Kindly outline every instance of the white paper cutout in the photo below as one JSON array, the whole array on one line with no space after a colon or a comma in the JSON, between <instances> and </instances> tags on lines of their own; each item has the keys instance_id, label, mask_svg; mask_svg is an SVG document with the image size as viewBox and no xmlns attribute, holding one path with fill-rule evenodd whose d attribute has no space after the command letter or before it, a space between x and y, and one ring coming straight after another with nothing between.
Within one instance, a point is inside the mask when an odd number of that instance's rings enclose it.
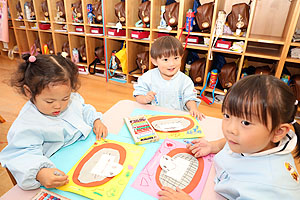
<instances>
[{"instance_id":1,"label":"white paper cutout","mask_svg":"<svg viewBox=\"0 0 300 200\"><path fill-rule=\"evenodd\" d=\"M163 155L160 160L160 165L162 169L166 172L166 176L167 176L176 180L179 181L181 180L183 176L190 164L190 163L188 160L178 157L174 159L167 155Z\"/></svg>"},{"instance_id":2,"label":"white paper cutout","mask_svg":"<svg viewBox=\"0 0 300 200\"><path fill-rule=\"evenodd\" d=\"M121 172L123 168L123 166L116 162L115 161L115 156L107 154L103 154L91 171L92 174L98 175L106 177L111 177L115 176Z\"/></svg>"},{"instance_id":3,"label":"white paper cutout","mask_svg":"<svg viewBox=\"0 0 300 200\"><path fill-rule=\"evenodd\" d=\"M151 123L154 128L155 129L159 131L165 132L172 131L178 131L188 127L190 125L190 121L186 119L182 118L169 118L171 119L166 119L156 120Z\"/></svg>"}]
</instances>

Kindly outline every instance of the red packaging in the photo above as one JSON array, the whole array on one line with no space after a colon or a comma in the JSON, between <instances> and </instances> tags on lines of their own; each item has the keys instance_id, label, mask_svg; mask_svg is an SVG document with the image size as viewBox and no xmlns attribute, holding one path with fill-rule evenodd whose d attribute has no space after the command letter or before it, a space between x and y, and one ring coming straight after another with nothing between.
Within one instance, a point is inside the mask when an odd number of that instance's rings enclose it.
<instances>
[{"instance_id":1,"label":"red packaging","mask_svg":"<svg viewBox=\"0 0 300 200\"><path fill-rule=\"evenodd\" d=\"M191 43L198 44L199 42L199 37L195 36L189 36L187 40L187 43Z\"/></svg>"},{"instance_id":2,"label":"red packaging","mask_svg":"<svg viewBox=\"0 0 300 200\"><path fill-rule=\"evenodd\" d=\"M111 29L113 28L109 29L108 30L108 35L111 36L126 36L126 30L120 29L118 33L117 29Z\"/></svg>"},{"instance_id":3,"label":"red packaging","mask_svg":"<svg viewBox=\"0 0 300 200\"><path fill-rule=\"evenodd\" d=\"M48 23L41 23L40 22L39 27L41 30L46 30L50 29L51 25Z\"/></svg>"},{"instance_id":4,"label":"red packaging","mask_svg":"<svg viewBox=\"0 0 300 200\"><path fill-rule=\"evenodd\" d=\"M76 32L84 32L84 26L76 26L75 29Z\"/></svg>"},{"instance_id":5,"label":"red packaging","mask_svg":"<svg viewBox=\"0 0 300 200\"><path fill-rule=\"evenodd\" d=\"M225 49L229 49L231 46L232 42L231 41L227 41L220 39L216 42L216 43L215 47L218 48Z\"/></svg>"},{"instance_id":6,"label":"red packaging","mask_svg":"<svg viewBox=\"0 0 300 200\"><path fill-rule=\"evenodd\" d=\"M103 28L99 27L91 27L90 29L90 33L95 34L103 34Z\"/></svg>"},{"instance_id":7,"label":"red packaging","mask_svg":"<svg viewBox=\"0 0 300 200\"><path fill-rule=\"evenodd\" d=\"M157 38L164 36L172 36L170 34L166 33L159 32L157 36Z\"/></svg>"},{"instance_id":8,"label":"red packaging","mask_svg":"<svg viewBox=\"0 0 300 200\"><path fill-rule=\"evenodd\" d=\"M150 32L148 31L132 31L131 34L131 38L138 39L148 38L150 34Z\"/></svg>"}]
</instances>

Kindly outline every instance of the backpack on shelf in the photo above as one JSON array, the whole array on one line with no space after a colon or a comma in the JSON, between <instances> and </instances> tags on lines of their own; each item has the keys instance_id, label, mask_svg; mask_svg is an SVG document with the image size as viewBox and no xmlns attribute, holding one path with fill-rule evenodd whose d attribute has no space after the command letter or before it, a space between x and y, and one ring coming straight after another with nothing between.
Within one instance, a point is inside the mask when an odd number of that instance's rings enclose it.
<instances>
[{"instance_id":1,"label":"backpack on shelf","mask_svg":"<svg viewBox=\"0 0 300 200\"><path fill-rule=\"evenodd\" d=\"M104 47L104 46L100 47L96 47L95 50L95 59L90 65L89 63L88 70L90 74L95 74L96 72L96 65L99 64L105 65ZM91 67L92 65L93 67L93 68Z\"/></svg>"},{"instance_id":2,"label":"backpack on shelf","mask_svg":"<svg viewBox=\"0 0 300 200\"><path fill-rule=\"evenodd\" d=\"M196 19L198 26L201 31L205 31L206 32L210 29L212 22L213 13L214 7L214 2L210 2L212 3L208 3L201 5L197 8Z\"/></svg>"},{"instance_id":3,"label":"backpack on shelf","mask_svg":"<svg viewBox=\"0 0 300 200\"><path fill-rule=\"evenodd\" d=\"M189 74L191 78L195 85L199 85L199 84L203 83L204 76L205 72L206 60L206 58L200 58L192 63L190 67L190 71Z\"/></svg>"},{"instance_id":4,"label":"backpack on shelf","mask_svg":"<svg viewBox=\"0 0 300 200\"><path fill-rule=\"evenodd\" d=\"M236 32L236 35L240 35L243 30L243 32L247 29L249 20L250 11L250 7L251 1L250 1L249 5L245 3L234 4L232 7L232 11L228 14L227 19L228 26L229 26L232 32Z\"/></svg>"},{"instance_id":5,"label":"backpack on shelf","mask_svg":"<svg viewBox=\"0 0 300 200\"><path fill-rule=\"evenodd\" d=\"M97 24L101 24L103 18L102 15L102 3L103 2L99 1L93 4L92 5L92 13L95 19L94 18L94 23Z\"/></svg>"},{"instance_id":6,"label":"backpack on shelf","mask_svg":"<svg viewBox=\"0 0 300 200\"><path fill-rule=\"evenodd\" d=\"M151 2L149 1L145 1L141 3L138 8L138 15L140 19L141 20L143 25L141 26L144 28L149 27L150 23L151 6Z\"/></svg>"},{"instance_id":7,"label":"backpack on shelf","mask_svg":"<svg viewBox=\"0 0 300 200\"><path fill-rule=\"evenodd\" d=\"M70 51L69 42L67 41L63 43L62 48L62 52L63 52L67 53L67 57L70 57Z\"/></svg>"},{"instance_id":8,"label":"backpack on shelf","mask_svg":"<svg viewBox=\"0 0 300 200\"><path fill-rule=\"evenodd\" d=\"M145 51L137 54L136 62L138 67L141 71L143 73L144 73L149 70L149 51Z\"/></svg>"},{"instance_id":9,"label":"backpack on shelf","mask_svg":"<svg viewBox=\"0 0 300 200\"><path fill-rule=\"evenodd\" d=\"M178 24L179 7L179 3L178 2L174 2L174 3L169 4L165 6L164 18L166 22L168 25L169 26L173 28L176 28Z\"/></svg>"},{"instance_id":10,"label":"backpack on shelf","mask_svg":"<svg viewBox=\"0 0 300 200\"><path fill-rule=\"evenodd\" d=\"M115 4L114 8L115 10L115 14L118 19L119 22L123 25L125 25L126 19L125 3L125 1L122 1L120 2L116 4Z\"/></svg>"},{"instance_id":11,"label":"backpack on shelf","mask_svg":"<svg viewBox=\"0 0 300 200\"><path fill-rule=\"evenodd\" d=\"M220 71L219 76L219 81L224 89L230 88L236 81L237 73L237 64L234 62L230 62L232 63L228 63L224 64Z\"/></svg>"}]
</instances>

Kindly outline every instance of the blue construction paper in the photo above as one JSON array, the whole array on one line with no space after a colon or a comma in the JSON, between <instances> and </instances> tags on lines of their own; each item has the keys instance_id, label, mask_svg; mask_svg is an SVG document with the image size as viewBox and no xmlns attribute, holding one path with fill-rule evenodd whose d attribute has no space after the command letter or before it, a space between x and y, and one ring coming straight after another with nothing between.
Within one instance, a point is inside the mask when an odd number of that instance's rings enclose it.
<instances>
[{"instance_id":1,"label":"blue construction paper","mask_svg":"<svg viewBox=\"0 0 300 200\"><path fill-rule=\"evenodd\" d=\"M50 157L50 160L55 164L57 168L67 173L77 162L86 152L92 145L96 140L95 134L92 131L85 140L79 141L69 146L63 148ZM155 198L132 187L131 186L134 181L145 166L151 159L160 146L164 140L160 140L154 143L150 143L139 145L146 148L146 149L126 187L119 200L153 200L157 198ZM135 144L125 123L118 134L119 135L112 134L108 134L107 139L133 144ZM143 115L172 115L171 113L167 113L155 111L140 109L134 109L130 116ZM82 200L88 200L88 198L78 195L74 193L63 191L56 189L46 189L51 191L71 199ZM175 139L178 141L183 141L183 139Z\"/></svg>"}]
</instances>

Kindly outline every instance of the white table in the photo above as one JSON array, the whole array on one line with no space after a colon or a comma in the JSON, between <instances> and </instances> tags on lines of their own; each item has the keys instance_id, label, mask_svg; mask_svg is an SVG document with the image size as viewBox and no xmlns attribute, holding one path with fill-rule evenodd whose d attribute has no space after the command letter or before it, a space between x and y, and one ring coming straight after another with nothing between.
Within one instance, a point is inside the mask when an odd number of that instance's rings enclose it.
<instances>
[{"instance_id":1,"label":"white table","mask_svg":"<svg viewBox=\"0 0 300 200\"><path fill-rule=\"evenodd\" d=\"M132 113L135 108L144 109L175 114L187 114L187 112L172 110L165 108L156 106L148 105L143 105L131 100L121 100L113 106L106 112L103 115L103 120L109 131L109 133L118 134L120 130L124 124L124 117L128 117ZM219 139L223 137L222 133L221 124L221 119L206 116L207 118L199 122L203 130L205 135L205 139L210 140L208 141ZM16 185L1 197L0 196L0 200L29 200L40 190L38 189L29 191L25 191ZM218 200L225 199L219 195L213 190L214 186L214 182L215 172L214 165L212 167L202 194L201 199L210 200Z\"/></svg>"}]
</instances>

